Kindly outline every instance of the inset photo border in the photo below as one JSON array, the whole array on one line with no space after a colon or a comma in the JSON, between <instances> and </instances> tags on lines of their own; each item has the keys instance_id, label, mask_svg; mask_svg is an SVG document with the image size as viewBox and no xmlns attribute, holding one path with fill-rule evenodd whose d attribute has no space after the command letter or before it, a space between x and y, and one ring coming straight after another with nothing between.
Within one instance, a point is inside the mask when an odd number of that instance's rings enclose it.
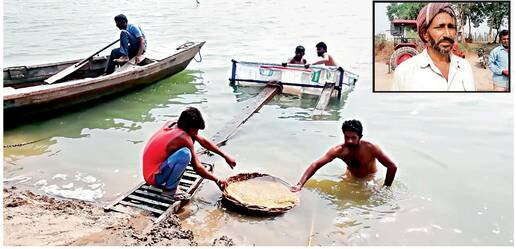
<instances>
[{"instance_id":1,"label":"inset photo border","mask_svg":"<svg viewBox=\"0 0 516 249\"><path fill-rule=\"evenodd\" d=\"M510 1L450 1L446 2L396 1L373 1L373 92L499 92L504 93L510 92L510 39Z\"/></svg>"}]
</instances>

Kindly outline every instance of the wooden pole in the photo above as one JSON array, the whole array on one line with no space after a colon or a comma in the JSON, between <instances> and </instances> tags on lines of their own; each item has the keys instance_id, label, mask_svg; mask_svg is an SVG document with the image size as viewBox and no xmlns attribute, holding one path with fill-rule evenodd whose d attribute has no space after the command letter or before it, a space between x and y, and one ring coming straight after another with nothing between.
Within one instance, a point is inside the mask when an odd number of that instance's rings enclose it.
<instances>
[{"instance_id":1,"label":"wooden pole","mask_svg":"<svg viewBox=\"0 0 516 249\"><path fill-rule=\"evenodd\" d=\"M50 84L54 83L59 80L60 80L78 70L88 63L87 62L91 59L96 55L103 51L114 44L120 40L118 39L117 39L101 49L97 51L88 57L77 63L64 69L52 76L45 80L44 81L45 83Z\"/></svg>"}]
</instances>

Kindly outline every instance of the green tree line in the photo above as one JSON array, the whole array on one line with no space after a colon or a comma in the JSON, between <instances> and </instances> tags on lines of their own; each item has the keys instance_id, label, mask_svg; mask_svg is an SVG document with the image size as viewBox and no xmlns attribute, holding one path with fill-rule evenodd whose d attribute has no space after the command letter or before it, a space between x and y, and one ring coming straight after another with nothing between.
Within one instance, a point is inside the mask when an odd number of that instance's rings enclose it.
<instances>
[{"instance_id":1,"label":"green tree line","mask_svg":"<svg viewBox=\"0 0 516 249\"><path fill-rule=\"evenodd\" d=\"M469 27L468 33L468 37L471 38L471 27L478 27L482 22L486 21L488 27L490 28L489 33L496 29L496 33L494 41L495 41L502 27L508 22L509 12L510 11L509 2L466 2L462 3L451 3L457 15L458 27L462 34L465 34L464 27L467 23ZM392 3L387 6L387 15L390 21L397 19L408 19L415 20L420 11L428 2L408 2L406 3ZM465 36L460 37L464 40Z\"/></svg>"}]
</instances>

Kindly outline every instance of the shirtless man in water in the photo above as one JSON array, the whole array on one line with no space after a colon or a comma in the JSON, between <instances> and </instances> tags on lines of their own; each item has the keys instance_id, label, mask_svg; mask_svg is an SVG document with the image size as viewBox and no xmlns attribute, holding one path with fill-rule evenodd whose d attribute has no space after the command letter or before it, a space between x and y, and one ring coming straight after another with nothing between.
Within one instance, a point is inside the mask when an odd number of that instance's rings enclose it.
<instances>
[{"instance_id":1,"label":"shirtless man in water","mask_svg":"<svg viewBox=\"0 0 516 249\"><path fill-rule=\"evenodd\" d=\"M197 141L202 147L223 157L228 165L232 168L236 165L235 159L221 150L209 140L198 134L199 129L205 129L204 121L199 110L193 107L189 107L182 112L177 122L168 122L150 138L144 150L143 157L143 175L146 182L163 190L163 194L178 199L184 198L184 196L175 195L180 179L191 160L194 170L202 177L214 181L222 191L227 185L226 180L217 178L204 167L199 160L194 148L194 142Z\"/></svg>"},{"instance_id":2,"label":"shirtless man in water","mask_svg":"<svg viewBox=\"0 0 516 249\"><path fill-rule=\"evenodd\" d=\"M333 147L323 156L311 164L305 172L296 186L292 187L291 191L295 192L300 191L308 179L319 169L336 158L343 160L347 166L347 175L348 173L357 178L365 179L377 172L376 161L377 160L387 168L386 178L384 184L386 186L391 186L397 170L397 167L393 161L376 145L364 140L361 140L363 128L359 120L348 120L343 123L342 128L344 135L344 143Z\"/></svg>"}]
</instances>

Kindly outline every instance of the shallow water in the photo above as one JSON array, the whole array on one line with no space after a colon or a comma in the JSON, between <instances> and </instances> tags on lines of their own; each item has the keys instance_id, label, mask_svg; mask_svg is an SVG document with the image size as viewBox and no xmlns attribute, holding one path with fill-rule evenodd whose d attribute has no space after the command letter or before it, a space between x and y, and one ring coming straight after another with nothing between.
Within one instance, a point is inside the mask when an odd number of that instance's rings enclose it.
<instances>
[{"instance_id":1,"label":"shallow water","mask_svg":"<svg viewBox=\"0 0 516 249\"><path fill-rule=\"evenodd\" d=\"M238 165L231 171L220 158L216 163L215 174L222 176L254 171L271 174L294 184L309 164L324 153L329 147L342 141L341 123L348 118L359 118L365 126L365 139L377 143L400 167L391 189L381 189L386 170L380 165L375 181L365 182L342 178L345 168L342 162L335 161L322 168L300 193L301 204L282 216L267 218L248 217L231 212L220 206L220 193L212 182L206 182L184 214L195 213L182 221L198 236L208 238L228 234L238 243L262 245L455 245L512 245L513 231L513 113L512 94L499 93L449 94L375 94L371 92L372 59L371 54L372 12L370 4L334 1L228 1L171 1L133 3L127 2L4 1L4 65L29 65L84 57L116 38L117 31L111 17L122 12L141 26L149 40L149 56L161 56L188 40L206 40L202 63L191 62L187 70L146 88L90 108L3 132L5 145L44 139L33 144L4 150L4 181L51 194L106 203L142 180L140 173L141 154L146 141L164 121L177 117L181 110L190 105L200 108L207 122L203 135L209 137L239 112L243 101L257 94L256 88L230 88L227 80L231 59L280 62L291 56L296 45L304 44L309 62L315 59L315 44L321 40L328 44L330 53L347 69L360 75L355 91L339 101L332 101L328 116L316 118L310 115L318 99L311 97L277 96L242 126L223 149L236 157Z\"/></svg>"}]
</instances>

